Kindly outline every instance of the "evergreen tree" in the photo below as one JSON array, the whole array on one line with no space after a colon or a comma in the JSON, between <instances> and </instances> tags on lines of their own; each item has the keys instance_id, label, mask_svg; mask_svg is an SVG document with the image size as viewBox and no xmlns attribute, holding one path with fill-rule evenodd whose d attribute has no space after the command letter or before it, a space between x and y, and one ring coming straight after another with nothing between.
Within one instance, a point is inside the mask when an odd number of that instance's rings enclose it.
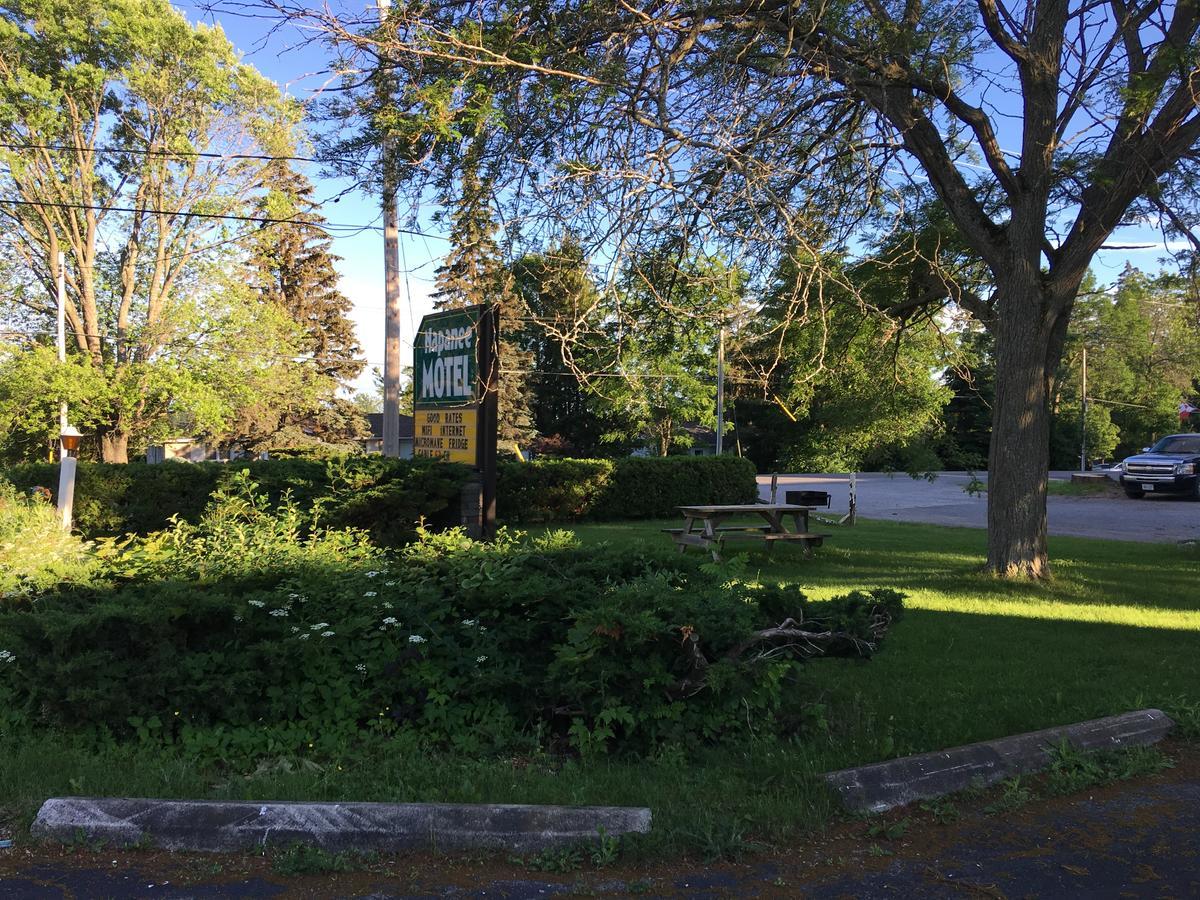
<instances>
[{"instance_id":1,"label":"evergreen tree","mask_svg":"<svg viewBox=\"0 0 1200 900\"><path fill-rule=\"evenodd\" d=\"M569 238L545 253L527 254L512 265L514 285L521 307L531 318L520 331L520 346L532 354L532 372L528 380L535 426L540 436L535 445L540 453L590 457L611 452L615 445L601 441L608 426L598 412L597 396L579 378L579 373L606 368L611 349L610 337L602 328L603 320L610 311L603 303L589 273L585 254L577 242Z\"/></svg>"},{"instance_id":2,"label":"evergreen tree","mask_svg":"<svg viewBox=\"0 0 1200 900\"><path fill-rule=\"evenodd\" d=\"M264 179L267 190L258 205L263 216L290 221L265 223L257 234L250 261L251 283L263 298L278 305L299 327L301 353L312 360L307 368L311 386L307 397L282 408L258 409L241 418L238 438L258 446L293 446L306 443L345 443L365 433L365 423L351 400L338 396L339 390L359 375L365 366L349 314L352 302L339 290L331 239L321 227L324 220L318 211L313 186L304 175L292 169L286 161L276 160L269 165Z\"/></svg>"},{"instance_id":3,"label":"evergreen tree","mask_svg":"<svg viewBox=\"0 0 1200 900\"><path fill-rule=\"evenodd\" d=\"M451 248L435 275L434 303L437 310L454 309L486 303L497 303L500 312L498 424L500 444L527 445L535 435L530 407L528 376L533 357L514 340L522 318L511 272L503 263L494 235L496 229L488 204L490 185L480 174L482 141L475 138L465 156L460 172L458 197L449 215Z\"/></svg>"}]
</instances>

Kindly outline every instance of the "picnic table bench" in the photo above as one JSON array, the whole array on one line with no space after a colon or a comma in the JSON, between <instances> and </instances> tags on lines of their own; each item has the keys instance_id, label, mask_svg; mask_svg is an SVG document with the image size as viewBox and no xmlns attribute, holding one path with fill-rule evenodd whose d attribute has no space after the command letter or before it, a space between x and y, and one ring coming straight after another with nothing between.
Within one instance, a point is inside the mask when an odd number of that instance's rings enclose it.
<instances>
[{"instance_id":1,"label":"picnic table bench","mask_svg":"<svg viewBox=\"0 0 1200 900\"><path fill-rule=\"evenodd\" d=\"M813 507L794 504L754 504L679 506L684 519L684 527L663 529L675 542L680 553L690 546L698 546L711 552L714 560L720 562L720 553L726 540L735 539L763 540L769 549L779 542L800 544L806 556L811 555L812 549L821 546L823 540L832 535L810 532L809 527L809 514ZM744 524L722 525L731 517L756 515L765 520L765 524ZM793 529L789 531L784 524L784 516L792 518Z\"/></svg>"}]
</instances>

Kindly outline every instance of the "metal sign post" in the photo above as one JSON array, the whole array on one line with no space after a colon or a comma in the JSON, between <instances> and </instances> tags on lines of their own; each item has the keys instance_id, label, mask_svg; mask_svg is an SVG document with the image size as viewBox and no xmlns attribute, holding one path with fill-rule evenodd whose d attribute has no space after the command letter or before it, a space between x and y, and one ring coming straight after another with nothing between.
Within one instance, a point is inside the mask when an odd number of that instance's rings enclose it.
<instances>
[{"instance_id":1,"label":"metal sign post","mask_svg":"<svg viewBox=\"0 0 1200 900\"><path fill-rule=\"evenodd\" d=\"M480 528L482 540L491 540L495 537L496 527L498 408L499 369L498 341L499 337L499 307L492 305L483 309L479 321L478 366L482 390L478 420L478 437L479 453L477 465L480 473L482 510Z\"/></svg>"}]
</instances>

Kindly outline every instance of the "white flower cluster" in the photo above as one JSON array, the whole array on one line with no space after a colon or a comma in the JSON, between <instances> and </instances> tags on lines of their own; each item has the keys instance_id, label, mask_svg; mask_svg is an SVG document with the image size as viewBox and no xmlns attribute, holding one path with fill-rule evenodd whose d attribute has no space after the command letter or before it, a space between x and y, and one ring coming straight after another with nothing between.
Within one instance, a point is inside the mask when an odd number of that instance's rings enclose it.
<instances>
[{"instance_id":1,"label":"white flower cluster","mask_svg":"<svg viewBox=\"0 0 1200 900\"><path fill-rule=\"evenodd\" d=\"M476 663L481 664L487 661L488 657L485 655L481 655L476 658Z\"/></svg>"},{"instance_id":2,"label":"white flower cluster","mask_svg":"<svg viewBox=\"0 0 1200 900\"><path fill-rule=\"evenodd\" d=\"M377 596L377 592L373 591L365 592L363 596L369 598Z\"/></svg>"},{"instance_id":3,"label":"white flower cluster","mask_svg":"<svg viewBox=\"0 0 1200 900\"><path fill-rule=\"evenodd\" d=\"M400 623L395 617L389 616L383 619L382 621L384 625L397 625Z\"/></svg>"},{"instance_id":4,"label":"white flower cluster","mask_svg":"<svg viewBox=\"0 0 1200 900\"><path fill-rule=\"evenodd\" d=\"M361 674L365 674L367 672L367 668L365 664L359 664L355 666L355 670Z\"/></svg>"},{"instance_id":5,"label":"white flower cluster","mask_svg":"<svg viewBox=\"0 0 1200 900\"><path fill-rule=\"evenodd\" d=\"M419 644L427 642L427 639L420 635L414 634L408 638L408 642L415 644Z\"/></svg>"},{"instance_id":6,"label":"white flower cluster","mask_svg":"<svg viewBox=\"0 0 1200 900\"><path fill-rule=\"evenodd\" d=\"M16 656L7 650L0 650L0 662L7 663L12 663L16 661Z\"/></svg>"},{"instance_id":7,"label":"white flower cluster","mask_svg":"<svg viewBox=\"0 0 1200 900\"><path fill-rule=\"evenodd\" d=\"M257 608L262 608L265 606L265 602L260 600L248 600L249 605L253 606Z\"/></svg>"},{"instance_id":8,"label":"white flower cluster","mask_svg":"<svg viewBox=\"0 0 1200 900\"><path fill-rule=\"evenodd\" d=\"M473 627L477 625L477 620L473 619L465 619L460 623L465 627Z\"/></svg>"},{"instance_id":9,"label":"white flower cluster","mask_svg":"<svg viewBox=\"0 0 1200 900\"><path fill-rule=\"evenodd\" d=\"M374 578L381 574L377 571L369 571L365 573L367 578Z\"/></svg>"},{"instance_id":10,"label":"white flower cluster","mask_svg":"<svg viewBox=\"0 0 1200 900\"><path fill-rule=\"evenodd\" d=\"M286 617L289 615L289 611L285 608L272 609L269 614L274 617Z\"/></svg>"}]
</instances>

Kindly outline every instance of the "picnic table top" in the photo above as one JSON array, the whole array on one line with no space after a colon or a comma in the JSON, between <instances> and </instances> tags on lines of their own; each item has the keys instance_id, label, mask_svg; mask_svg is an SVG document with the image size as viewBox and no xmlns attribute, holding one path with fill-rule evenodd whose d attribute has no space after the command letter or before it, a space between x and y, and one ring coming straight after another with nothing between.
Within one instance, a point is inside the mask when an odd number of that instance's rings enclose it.
<instances>
[{"instance_id":1,"label":"picnic table top","mask_svg":"<svg viewBox=\"0 0 1200 900\"><path fill-rule=\"evenodd\" d=\"M751 503L749 504L715 505L685 505L677 508L684 512L693 512L703 515L707 513L747 513L770 512L791 512L812 511L817 507L793 504L773 504Z\"/></svg>"}]
</instances>

